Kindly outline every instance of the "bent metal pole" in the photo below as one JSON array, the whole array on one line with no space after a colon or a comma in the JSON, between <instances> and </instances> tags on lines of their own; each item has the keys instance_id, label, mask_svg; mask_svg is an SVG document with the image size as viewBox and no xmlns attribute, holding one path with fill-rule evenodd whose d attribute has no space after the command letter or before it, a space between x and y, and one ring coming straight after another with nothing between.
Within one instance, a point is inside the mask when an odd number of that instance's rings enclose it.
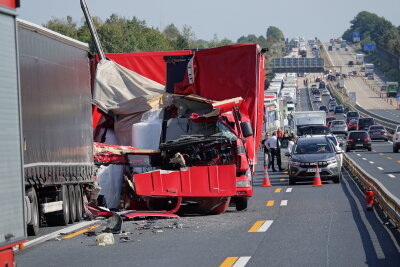
<instances>
[{"instance_id":1,"label":"bent metal pole","mask_svg":"<svg viewBox=\"0 0 400 267\"><path fill-rule=\"evenodd\" d=\"M102 60L106 59L101 45L100 41L98 37L97 32L94 26L92 18L90 15L86 1L87 0L80 0L81 6L83 12L90 31L97 51L99 56L100 60Z\"/></svg>"}]
</instances>

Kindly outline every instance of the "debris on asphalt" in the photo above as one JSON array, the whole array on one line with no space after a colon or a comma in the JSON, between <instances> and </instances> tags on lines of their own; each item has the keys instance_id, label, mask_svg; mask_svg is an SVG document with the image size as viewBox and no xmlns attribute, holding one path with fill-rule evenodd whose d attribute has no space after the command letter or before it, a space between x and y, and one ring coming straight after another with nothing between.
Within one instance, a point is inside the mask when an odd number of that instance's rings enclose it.
<instances>
[{"instance_id":1,"label":"debris on asphalt","mask_svg":"<svg viewBox=\"0 0 400 267\"><path fill-rule=\"evenodd\" d=\"M121 216L115 213L108 219L107 226L103 231L103 232L108 233L118 234L121 232L122 224L122 220Z\"/></svg>"},{"instance_id":2,"label":"debris on asphalt","mask_svg":"<svg viewBox=\"0 0 400 267\"><path fill-rule=\"evenodd\" d=\"M101 246L112 245L116 242L115 241L114 237L112 233L102 233L96 237L96 242L97 246Z\"/></svg>"},{"instance_id":3,"label":"debris on asphalt","mask_svg":"<svg viewBox=\"0 0 400 267\"><path fill-rule=\"evenodd\" d=\"M89 237L93 236L97 236L97 233L94 231L90 231L86 232L83 234Z\"/></svg>"}]
</instances>

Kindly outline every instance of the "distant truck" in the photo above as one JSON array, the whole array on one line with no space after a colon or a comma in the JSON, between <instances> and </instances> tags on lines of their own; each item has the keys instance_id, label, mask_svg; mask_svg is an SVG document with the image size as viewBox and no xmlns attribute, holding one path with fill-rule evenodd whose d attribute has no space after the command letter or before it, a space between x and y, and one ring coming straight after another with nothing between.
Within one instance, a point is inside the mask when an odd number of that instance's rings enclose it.
<instances>
[{"instance_id":1,"label":"distant truck","mask_svg":"<svg viewBox=\"0 0 400 267\"><path fill-rule=\"evenodd\" d=\"M345 48L347 45L347 43L344 39L341 43L341 48Z\"/></svg>"},{"instance_id":2,"label":"distant truck","mask_svg":"<svg viewBox=\"0 0 400 267\"><path fill-rule=\"evenodd\" d=\"M369 77L367 76L372 75L374 74L374 64L370 63L366 63L368 64L365 64L365 77Z\"/></svg>"},{"instance_id":3,"label":"distant truck","mask_svg":"<svg viewBox=\"0 0 400 267\"><path fill-rule=\"evenodd\" d=\"M366 55L362 54L356 54L356 63L357 65L361 65L364 64L364 56Z\"/></svg>"},{"instance_id":4,"label":"distant truck","mask_svg":"<svg viewBox=\"0 0 400 267\"><path fill-rule=\"evenodd\" d=\"M324 111L302 111L298 112L293 112L292 115L292 119L291 132L297 136L301 136L305 134L304 130L303 130L306 126L307 128L307 133L311 133L315 134L319 133L320 129L325 126L326 118L326 112ZM312 131L312 128L315 128L315 132Z\"/></svg>"},{"instance_id":5,"label":"distant truck","mask_svg":"<svg viewBox=\"0 0 400 267\"><path fill-rule=\"evenodd\" d=\"M399 92L399 86L398 82L386 82L387 93L387 97L396 97Z\"/></svg>"}]
</instances>

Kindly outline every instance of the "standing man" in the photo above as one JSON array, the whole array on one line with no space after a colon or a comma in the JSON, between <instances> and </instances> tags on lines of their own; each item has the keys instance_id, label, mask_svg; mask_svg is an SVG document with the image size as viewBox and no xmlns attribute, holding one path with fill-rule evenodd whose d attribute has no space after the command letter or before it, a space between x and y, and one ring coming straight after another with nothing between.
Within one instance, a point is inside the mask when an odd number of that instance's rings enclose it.
<instances>
[{"instance_id":1,"label":"standing man","mask_svg":"<svg viewBox=\"0 0 400 267\"><path fill-rule=\"evenodd\" d=\"M272 171L275 172L276 172L275 165L275 156L277 160L277 164L280 172L281 171L285 170L281 167L281 159L280 146L279 141L277 137L277 133L278 132L274 131L271 137L269 137L266 143L267 143L267 146L270 150L271 156L271 163Z\"/></svg>"},{"instance_id":2,"label":"standing man","mask_svg":"<svg viewBox=\"0 0 400 267\"><path fill-rule=\"evenodd\" d=\"M269 138L269 133L266 133L265 135L265 139L263 139L261 143L263 147L264 151L264 166L268 166L266 167L269 168L271 167L271 155L270 150L267 145L267 141Z\"/></svg>"}]
</instances>

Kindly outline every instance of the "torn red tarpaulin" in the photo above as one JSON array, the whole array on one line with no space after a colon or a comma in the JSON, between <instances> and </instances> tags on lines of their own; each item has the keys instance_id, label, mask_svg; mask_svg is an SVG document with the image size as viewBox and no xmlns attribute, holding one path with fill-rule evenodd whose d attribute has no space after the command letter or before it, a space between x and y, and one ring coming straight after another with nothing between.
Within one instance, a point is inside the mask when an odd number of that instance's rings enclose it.
<instances>
[{"instance_id":1,"label":"torn red tarpaulin","mask_svg":"<svg viewBox=\"0 0 400 267\"><path fill-rule=\"evenodd\" d=\"M113 212L105 210L100 207L97 206L93 203L89 203L86 207L89 212L92 213L88 216L92 218L101 217L109 217L113 216ZM91 215L93 216L90 216Z\"/></svg>"},{"instance_id":2,"label":"torn red tarpaulin","mask_svg":"<svg viewBox=\"0 0 400 267\"><path fill-rule=\"evenodd\" d=\"M179 218L179 216L175 214L161 211L143 211L127 210L129 211L118 212L119 215L127 219L132 219L140 217L154 217L173 218Z\"/></svg>"}]
</instances>

